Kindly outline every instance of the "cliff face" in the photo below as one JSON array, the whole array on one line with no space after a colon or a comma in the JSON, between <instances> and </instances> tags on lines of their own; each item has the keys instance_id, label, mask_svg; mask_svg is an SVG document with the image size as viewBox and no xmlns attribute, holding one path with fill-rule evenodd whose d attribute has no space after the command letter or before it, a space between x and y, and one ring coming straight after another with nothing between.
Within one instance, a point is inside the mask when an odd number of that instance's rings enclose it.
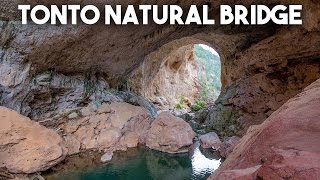
<instances>
[{"instance_id":1,"label":"cliff face","mask_svg":"<svg viewBox=\"0 0 320 180\"><path fill-rule=\"evenodd\" d=\"M317 31L307 31L301 28L289 28L284 28L280 30L274 35L263 40L253 45L244 51L240 53L235 54L235 61L224 61L225 65L225 77L228 77L225 87L219 99L217 100L216 105L209 113L206 120L215 129L219 131L224 131L228 134L238 131L234 124L238 124L238 127L246 127L242 130L246 130L251 125L260 124L273 112L289 99L302 91L303 88L320 78L320 64L319 43L320 33ZM242 131L241 134L246 131Z\"/></svg>"},{"instance_id":2,"label":"cliff face","mask_svg":"<svg viewBox=\"0 0 320 180\"><path fill-rule=\"evenodd\" d=\"M319 161L320 157L319 150L320 146L318 139L320 135L319 126L320 114L318 109L320 102L320 79L309 86L301 93L287 102L260 125L250 127L246 135L241 140L217 172L208 179L216 179L220 180L227 179L305 179L318 179L320 172L320 166Z\"/></svg>"},{"instance_id":3,"label":"cliff face","mask_svg":"<svg viewBox=\"0 0 320 180\"><path fill-rule=\"evenodd\" d=\"M161 65L156 69L151 66L145 66L145 63L139 67L141 78L136 75L132 78L131 82L128 83L128 88L132 90L138 94L143 96L147 98L159 106L163 108L174 108L179 102L182 97L187 97L192 103L195 100L199 91L198 72L199 69L198 64L193 54L193 44L186 46L178 48L177 50L165 55ZM146 71L151 71L153 72L152 76L147 77L143 73ZM135 81L141 82L138 87L134 85ZM132 89L131 87L132 82Z\"/></svg>"},{"instance_id":4,"label":"cliff face","mask_svg":"<svg viewBox=\"0 0 320 180\"><path fill-rule=\"evenodd\" d=\"M223 90L216 104L209 112L206 121L213 128L226 134L243 133L251 124L259 124L290 98L302 91L302 89L320 77L320 21L319 2L311 0L300 0L292 1L286 0L258 1L245 0L240 2L245 5L256 4L303 4L304 8L303 17L304 22L303 26L297 26L283 27L271 25L261 26L204 26L200 27L190 26L158 26L154 25L142 26L109 26L98 24L94 26L46 25L39 26L29 25L21 26L18 20L17 4L26 4L26 1L13 0L3 0L0 9L0 56L1 60L0 73L0 104L12 108L26 115L31 113L40 106L33 106L40 103L46 107L53 104L48 110L57 108L55 103L63 101L70 102L74 101L73 97L82 94L91 89L88 82L101 82L103 89L107 88L108 84L112 87L149 88L145 85L152 80L167 55L186 45L201 43L206 44L216 49L221 56L222 66L222 80ZM211 12L217 17L218 13L217 9L220 4L235 4L230 0L208 1L212 8ZM42 80L37 79L38 75L46 72L53 72L61 77L52 83L52 76L41 76ZM32 4L43 3L47 5L55 1L27 1ZM130 4L143 4L147 2L126 1ZM191 1L183 1L183 5L188 5L196 3ZM104 5L105 1L95 1L99 5ZM156 1L160 4L168 1ZM62 108L69 108L68 104ZM50 83L41 84L42 81ZM34 80L39 83L33 84Z\"/></svg>"}]
</instances>

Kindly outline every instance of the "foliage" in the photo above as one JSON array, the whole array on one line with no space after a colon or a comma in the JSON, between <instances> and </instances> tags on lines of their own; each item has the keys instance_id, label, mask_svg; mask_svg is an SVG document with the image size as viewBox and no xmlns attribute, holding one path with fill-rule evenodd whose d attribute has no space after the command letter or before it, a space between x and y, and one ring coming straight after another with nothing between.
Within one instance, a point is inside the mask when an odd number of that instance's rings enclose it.
<instances>
[{"instance_id":1,"label":"foliage","mask_svg":"<svg viewBox=\"0 0 320 180\"><path fill-rule=\"evenodd\" d=\"M196 99L195 102L195 104L191 106L191 110L194 111L198 111L202 109L203 109L206 104L206 102L202 100Z\"/></svg>"},{"instance_id":2,"label":"foliage","mask_svg":"<svg viewBox=\"0 0 320 180\"><path fill-rule=\"evenodd\" d=\"M214 54L208 50L199 45L195 45L194 50L195 57L198 63L199 68L198 79L200 86L200 91L198 95L198 98L207 102L209 102L216 99L219 95L221 90L221 66L220 57Z\"/></svg>"},{"instance_id":3,"label":"foliage","mask_svg":"<svg viewBox=\"0 0 320 180\"><path fill-rule=\"evenodd\" d=\"M180 103L175 106L175 108L179 110L183 109L182 108L182 105Z\"/></svg>"},{"instance_id":4,"label":"foliage","mask_svg":"<svg viewBox=\"0 0 320 180\"><path fill-rule=\"evenodd\" d=\"M185 97L180 97L179 103L177 104L176 104L175 108L179 110L183 109L183 106L188 104L189 100Z\"/></svg>"},{"instance_id":5,"label":"foliage","mask_svg":"<svg viewBox=\"0 0 320 180\"><path fill-rule=\"evenodd\" d=\"M181 97L179 103L180 104L185 104L189 102L187 98L183 97Z\"/></svg>"}]
</instances>

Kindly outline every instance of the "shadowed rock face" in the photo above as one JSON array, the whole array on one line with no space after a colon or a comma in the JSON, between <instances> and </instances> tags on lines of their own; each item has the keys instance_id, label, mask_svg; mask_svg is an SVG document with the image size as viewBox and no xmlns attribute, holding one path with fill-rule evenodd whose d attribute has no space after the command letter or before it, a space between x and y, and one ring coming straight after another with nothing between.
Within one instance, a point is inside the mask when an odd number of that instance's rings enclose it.
<instances>
[{"instance_id":1,"label":"shadowed rock face","mask_svg":"<svg viewBox=\"0 0 320 180\"><path fill-rule=\"evenodd\" d=\"M320 114L319 110L320 98L320 79L308 87L301 93L287 102L260 125L251 127L232 152L222 166L211 178L212 179L262 179L317 179L320 174L320 166L319 162L320 158L320 145L319 141L320 133Z\"/></svg>"},{"instance_id":2,"label":"shadowed rock face","mask_svg":"<svg viewBox=\"0 0 320 180\"><path fill-rule=\"evenodd\" d=\"M213 47L221 54L223 91L216 106L212 108L206 121L214 129L220 131L222 135L231 135L237 133L253 124L259 124L287 100L300 92L305 87L320 77L319 69L320 35L319 36L320 22L319 2L311 0L297 0L293 1L285 0L261 0L257 1L245 0L240 3L245 5L256 4L303 4L304 8L303 16L304 26L282 27L269 24L265 26L170 26L166 25L162 26L151 25L145 26L119 26L99 24L93 26L81 25L76 26L66 25L29 25L21 26L18 20L17 4L37 4L64 3L67 1L39 1L3 0L0 9L0 73L5 76L0 76L0 104L22 112L33 112L33 94L30 87L33 77L42 72L49 70L69 76L77 76L81 79L85 79L85 73L90 72L107 80L111 87L125 86L127 81L134 88L147 88L146 84L156 73L164 58L173 51L180 47L196 43L204 43ZM221 0L219 1L207 1L211 6L211 13L218 19L218 7L222 4L235 4L234 0ZM54 93L50 93L51 98L63 94L66 90L62 88L56 87ZM115 4L115 1L94 1L95 5ZM199 3L191 1L178 2L183 6ZM128 4L143 4L148 2L126 1L123 5ZM170 1L147 1L151 3L166 4ZM143 71L144 66L153 66L147 71ZM49 98L38 98L43 102ZM80 1L74 0L72 4L76 4ZM84 4L93 2L80 2Z\"/></svg>"},{"instance_id":3,"label":"shadowed rock face","mask_svg":"<svg viewBox=\"0 0 320 180\"><path fill-rule=\"evenodd\" d=\"M85 72L91 69L102 72L112 79L117 77L122 79L142 62L144 57L161 46L173 40L192 35L201 32L209 32L213 29L218 29L224 33L229 34L237 34L243 32L251 32L250 28L242 27L237 27L231 28L218 26L205 27L179 26L159 26L152 24L145 26L136 26L130 25L126 26L104 25L102 22L93 26L83 25L74 26L68 25L28 25L21 26L18 22L13 22L19 17L17 9L17 4L54 4L57 2L61 4L64 2L58 1L18 1L9 1L5 0L0 10L2 19L8 19L12 21L11 28L7 30L10 34L2 43L9 48L14 48L18 58L33 64L34 71L38 72L52 68L60 72L67 73ZM100 6L104 4L116 4L116 2L95 1L95 5ZM179 5L184 6L195 4L192 1L186 1ZM122 4L144 4L145 2L128 2ZM161 1L157 4L168 3L171 1ZM79 1L74 1L76 3L87 4ZM217 14L216 9L211 9ZM3 28L7 29L6 24ZM217 5L212 7L218 8ZM264 31L269 32L269 29Z\"/></svg>"}]
</instances>

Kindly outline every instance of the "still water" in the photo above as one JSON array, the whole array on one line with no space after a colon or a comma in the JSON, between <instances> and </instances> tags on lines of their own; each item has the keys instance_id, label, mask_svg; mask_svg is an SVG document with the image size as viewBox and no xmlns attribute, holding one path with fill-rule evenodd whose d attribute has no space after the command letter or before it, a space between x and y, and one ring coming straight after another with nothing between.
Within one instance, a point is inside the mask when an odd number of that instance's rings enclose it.
<instances>
[{"instance_id":1,"label":"still water","mask_svg":"<svg viewBox=\"0 0 320 180\"><path fill-rule=\"evenodd\" d=\"M46 177L51 180L189 180L202 180L208 177L219 167L222 162L222 159L214 153L207 151L200 152L199 143L196 143L193 149L190 153L172 155L155 151L142 147L131 150L127 152L123 152L115 154L112 161L99 167L95 167L94 169L78 170L60 174L56 174Z\"/></svg>"}]
</instances>

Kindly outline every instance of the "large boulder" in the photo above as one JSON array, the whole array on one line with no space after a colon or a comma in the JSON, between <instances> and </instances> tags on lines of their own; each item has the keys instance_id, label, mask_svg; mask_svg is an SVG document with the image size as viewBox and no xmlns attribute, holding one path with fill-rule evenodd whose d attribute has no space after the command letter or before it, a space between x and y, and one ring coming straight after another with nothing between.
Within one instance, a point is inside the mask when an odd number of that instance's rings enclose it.
<instances>
[{"instance_id":1,"label":"large boulder","mask_svg":"<svg viewBox=\"0 0 320 180\"><path fill-rule=\"evenodd\" d=\"M146 138L149 130L151 126L151 120L149 116L143 115L139 115L141 116L137 116L130 118L126 125L121 131L125 133L123 141L119 142L122 143L131 144L135 144L137 143L136 141L138 140L138 143L144 145L146 144ZM138 138L137 140L136 138L137 136Z\"/></svg>"},{"instance_id":2,"label":"large boulder","mask_svg":"<svg viewBox=\"0 0 320 180\"><path fill-rule=\"evenodd\" d=\"M4 107L0 107L0 167L4 167L13 173L32 173L46 170L60 162L64 159L67 153L67 149L64 147L62 138L54 131L46 128L36 123L12 110L8 109Z\"/></svg>"},{"instance_id":3,"label":"large boulder","mask_svg":"<svg viewBox=\"0 0 320 180\"><path fill-rule=\"evenodd\" d=\"M193 144L193 139L196 135L193 131L189 124L182 119L174 116L168 112L163 112L158 115L155 121L151 125L151 127L147 135L146 141L146 145L150 148L156 150L165 152L172 153L186 152L188 147Z\"/></svg>"},{"instance_id":4,"label":"large boulder","mask_svg":"<svg viewBox=\"0 0 320 180\"><path fill-rule=\"evenodd\" d=\"M76 119L71 119L66 123L61 125L60 127L66 135L65 139L71 154L75 154L82 150L97 149L110 152L117 150L124 150L127 148L136 147L140 140L144 143L145 135L150 127L149 113L145 108L124 103L114 102L110 104L102 104L97 110L87 114L89 116L80 117Z\"/></svg>"},{"instance_id":5,"label":"large boulder","mask_svg":"<svg viewBox=\"0 0 320 180\"><path fill-rule=\"evenodd\" d=\"M200 136L199 138L201 146L204 148L208 148L219 149L219 148L222 144L222 143L219 137L216 133L212 132L205 134Z\"/></svg>"},{"instance_id":6,"label":"large boulder","mask_svg":"<svg viewBox=\"0 0 320 180\"><path fill-rule=\"evenodd\" d=\"M318 179L320 176L320 144L319 140L320 136L320 79L308 87L301 93L287 102L278 110L269 117L265 122L258 126L252 126L244 137L240 141L221 167L210 179L217 179L221 180L226 179L278 179Z\"/></svg>"}]
</instances>

